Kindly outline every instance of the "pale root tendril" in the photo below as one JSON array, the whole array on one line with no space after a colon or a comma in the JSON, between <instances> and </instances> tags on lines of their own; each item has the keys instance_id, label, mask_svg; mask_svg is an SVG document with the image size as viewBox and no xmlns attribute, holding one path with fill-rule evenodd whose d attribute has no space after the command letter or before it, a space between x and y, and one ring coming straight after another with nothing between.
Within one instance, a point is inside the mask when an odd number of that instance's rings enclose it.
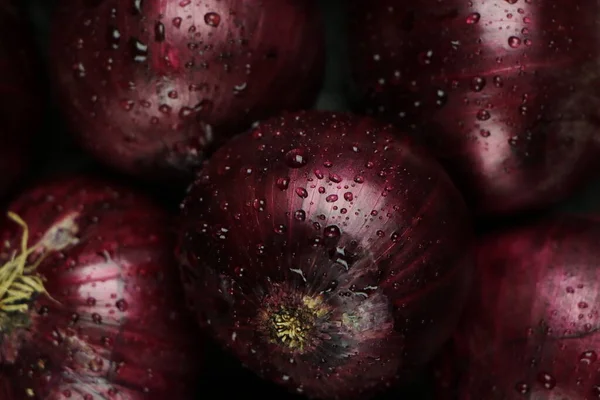
<instances>
[{"instance_id":1,"label":"pale root tendril","mask_svg":"<svg viewBox=\"0 0 600 400\"><path fill-rule=\"evenodd\" d=\"M44 294L52 300L56 301L49 295L44 286L44 278L36 272L37 268L50 252L45 250L59 250L78 241L73 236L67 235L68 240L63 240L58 243L52 241L55 236L66 229L68 234L75 234L77 229L73 219L78 215L70 215L47 232L43 239L29 248L29 229L26 222L14 212L8 212L8 218L20 226L22 230L20 249L14 252L9 261L0 267L0 311L8 313L13 312L19 312L23 313L29 311L29 301L34 294ZM41 253L31 265L27 265L29 256L37 252Z\"/></svg>"}]
</instances>

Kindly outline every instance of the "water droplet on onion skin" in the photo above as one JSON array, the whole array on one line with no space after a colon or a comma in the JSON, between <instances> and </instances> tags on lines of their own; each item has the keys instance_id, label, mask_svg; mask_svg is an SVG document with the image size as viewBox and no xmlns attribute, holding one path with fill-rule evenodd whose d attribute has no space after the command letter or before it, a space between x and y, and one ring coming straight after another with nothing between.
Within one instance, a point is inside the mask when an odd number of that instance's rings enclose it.
<instances>
[{"instance_id":1,"label":"water droplet on onion skin","mask_svg":"<svg viewBox=\"0 0 600 400\"><path fill-rule=\"evenodd\" d=\"M338 226L334 225L330 225L332 226L327 226L324 230L324 236L327 238L336 238L340 236L341 234L341 232Z\"/></svg>"},{"instance_id":2,"label":"water droplet on onion skin","mask_svg":"<svg viewBox=\"0 0 600 400\"><path fill-rule=\"evenodd\" d=\"M129 306L126 300L122 299L121 299L116 302L116 307L117 307L119 311L123 312L127 311L127 310Z\"/></svg>"},{"instance_id":3,"label":"water droplet on onion skin","mask_svg":"<svg viewBox=\"0 0 600 400\"><path fill-rule=\"evenodd\" d=\"M307 150L300 148L296 148L287 152L285 156L286 163L288 167L293 168L303 168L308 162Z\"/></svg>"},{"instance_id":4,"label":"water droplet on onion skin","mask_svg":"<svg viewBox=\"0 0 600 400\"><path fill-rule=\"evenodd\" d=\"M210 26L215 28L219 26L221 22L221 16L217 13L213 12L209 12L204 15L204 20L206 24Z\"/></svg>"}]
</instances>

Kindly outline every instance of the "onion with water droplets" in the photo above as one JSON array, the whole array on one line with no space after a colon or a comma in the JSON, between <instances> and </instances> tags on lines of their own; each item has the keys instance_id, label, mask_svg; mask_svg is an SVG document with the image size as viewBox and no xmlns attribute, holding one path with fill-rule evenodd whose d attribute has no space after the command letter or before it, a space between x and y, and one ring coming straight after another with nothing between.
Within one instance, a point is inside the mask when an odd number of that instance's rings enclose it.
<instances>
[{"instance_id":1,"label":"onion with water droplets","mask_svg":"<svg viewBox=\"0 0 600 400\"><path fill-rule=\"evenodd\" d=\"M0 393L9 393L2 400L49 399L76 399L155 400L192 398L199 363L196 331L186 312L176 264L172 255L173 239L166 229L169 225L169 216L145 197L118 185L87 177L71 177L42 183L26 192L10 205L10 219L3 221L0 238L4 244L0 256Z\"/></svg>"},{"instance_id":2,"label":"onion with water droplets","mask_svg":"<svg viewBox=\"0 0 600 400\"><path fill-rule=\"evenodd\" d=\"M459 400L498 400L547 399L590 400L600 397L600 332L600 246L600 221L576 216L562 216L487 236L480 243L477 252L474 291L468 303L464 318L456 335L456 352L457 368L466 367L462 374Z\"/></svg>"},{"instance_id":3,"label":"onion with water droplets","mask_svg":"<svg viewBox=\"0 0 600 400\"><path fill-rule=\"evenodd\" d=\"M258 374L311 397L338 399L365 398L399 379L407 379L424 364L450 335L460 312L471 271L467 253L470 243L470 222L463 200L437 161L390 127L369 118L313 111L287 114L264 122L220 148L201 171L182 205L181 234L178 251L187 296L202 326Z\"/></svg>"},{"instance_id":4,"label":"onion with water droplets","mask_svg":"<svg viewBox=\"0 0 600 400\"><path fill-rule=\"evenodd\" d=\"M52 50L52 69L67 119L84 146L98 158L122 171L154 180L161 180L184 175L200 164L205 152L229 136L249 127L251 123L284 109L300 109L311 105L320 86L324 69L323 45L324 39L318 6L314 0L209 0L205 1L117 0L64 0L59 6L53 21Z\"/></svg>"},{"instance_id":5,"label":"onion with water droplets","mask_svg":"<svg viewBox=\"0 0 600 400\"><path fill-rule=\"evenodd\" d=\"M373 1L353 0L351 46L355 81L364 96L366 109L418 134L446 165L471 206L480 213L503 214L546 206L563 198L587 180L589 173L599 167L600 87L599 3L594 0L547 1L539 0L465 0Z\"/></svg>"}]
</instances>

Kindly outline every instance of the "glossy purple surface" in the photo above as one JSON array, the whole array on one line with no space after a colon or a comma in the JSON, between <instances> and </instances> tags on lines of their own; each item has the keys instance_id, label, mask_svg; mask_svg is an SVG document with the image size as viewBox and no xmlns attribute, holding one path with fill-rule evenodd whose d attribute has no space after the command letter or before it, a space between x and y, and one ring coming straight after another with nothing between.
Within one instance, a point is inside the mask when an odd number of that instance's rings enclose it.
<instances>
[{"instance_id":1,"label":"glossy purple surface","mask_svg":"<svg viewBox=\"0 0 600 400\"><path fill-rule=\"evenodd\" d=\"M67 399L90 400L138 400L191 399L201 360L198 350L199 337L184 308L183 296L176 265L173 259L169 216L145 197L117 185L85 177L72 177L43 183L24 193L10 205L10 209L28 222L31 233L30 244L36 243L49 228L69 215L75 216L78 242L59 252L50 252L37 270L45 279L46 290L55 301L41 294L34 297L28 315L0 313L0 380L8 379L7 388L13 395L5 400L37 399L52 400ZM13 252L22 235L15 222L5 221L0 236L11 245L3 248L1 255L4 261ZM22 328L15 325L24 318L26 322Z\"/></svg>"},{"instance_id":2,"label":"glossy purple surface","mask_svg":"<svg viewBox=\"0 0 600 400\"><path fill-rule=\"evenodd\" d=\"M460 388L460 400L520 400L524 399L535 400L588 400L600 397L600 374L598 357L600 350L599 278L600 274L600 221L571 216L564 216L491 235L482 240L478 249L474 292L468 303L464 320L457 334L457 359L466 366Z\"/></svg>"},{"instance_id":3,"label":"glossy purple surface","mask_svg":"<svg viewBox=\"0 0 600 400\"><path fill-rule=\"evenodd\" d=\"M65 113L75 134L92 154L117 169L155 181L184 175L199 165L207 149L246 128L255 121L282 110L307 107L312 104L320 87L324 70L323 44L324 38L316 1L272 0L155 1L109 0L103 1L65 0L59 6L53 21L52 50L52 68Z\"/></svg>"},{"instance_id":4,"label":"glossy purple surface","mask_svg":"<svg viewBox=\"0 0 600 400\"><path fill-rule=\"evenodd\" d=\"M598 168L600 113L599 35L600 7L595 0L550 1L534 0L472 0L368 1L356 0L352 2L351 47L355 80L364 95L366 108L404 129L414 131L444 162L473 209L482 214L505 214L547 206L566 197Z\"/></svg>"},{"instance_id":5,"label":"glossy purple surface","mask_svg":"<svg viewBox=\"0 0 600 400\"><path fill-rule=\"evenodd\" d=\"M427 362L454 328L470 278L470 265L465 256L470 244L471 224L462 198L438 163L390 126L362 117L314 111L285 115L268 120L244 135L238 136L215 153L192 186L182 206L179 252L187 295L201 325L256 373L310 397L338 399L366 398L398 380L407 380ZM305 334L304 347L293 347L274 337L268 322L278 311L297 312L308 309L322 311Z\"/></svg>"}]
</instances>

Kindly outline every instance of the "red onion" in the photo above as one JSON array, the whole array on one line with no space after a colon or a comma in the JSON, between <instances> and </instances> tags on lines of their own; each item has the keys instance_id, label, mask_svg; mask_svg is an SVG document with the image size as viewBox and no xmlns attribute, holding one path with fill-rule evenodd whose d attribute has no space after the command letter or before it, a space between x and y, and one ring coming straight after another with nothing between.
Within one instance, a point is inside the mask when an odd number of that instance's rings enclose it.
<instances>
[{"instance_id":1,"label":"red onion","mask_svg":"<svg viewBox=\"0 0 600 400\"><path fill-rule=\"evenodd\" d=\"M600 351L599 318L600 268L600 221L571 216L556 218L489 236L482 241L477 253L477 273L473 296L469 301L465 318L457 335L458 358L469 366L461 384L461 400L505 400L520 399L588 400L600 397L600 363L597 359Z\"/></svg>"},{"instance_id":2,"label":"red onion","mask_svg":"<svg viewBox=\"0 0 600 400\"><path fill-rule=\"evenodd\" d=\"M6 377L10 382L12 396L5 399L86 399L145 400L188 399L196 376L197 365L196 334L189 324L178 280L177 266L173 263L171 235L166 231L170 221L163 211L144 197L117 185L84 177L74 177L43 183L25 193L10 205L12 220L6 221L0 235L6 245L1 252L0 284L0 381Z\"/></svg>"},{"instance_id":3,"label":"red onion","mask_svg":"<svg viewBox=\"0 0 600 400\"><path fill-rule=\"evenodd\" d=\"M201 325L258 374L311 397L338 399L365 398L371 393L409 376L427 362L455 327L470 275L470 263L464 258L470 243L470 224L462 198L437 162L388 125L380 124L371 119L333 113L312 111L288 114L265 121L248 133L235 138L215 153L197 178L182 205L182 233L179 249L186 292Z\"/></svg>"},{"instance_id":4,"label":"red onion","mask_svg":"<svg viewBox=\"0 0 600 400\"><path fill-rule=\"evenodd\" d=\"M221 140L248 127L251 123L284 109L303 108L311 104L320 86L324 66L322 25L315 1L271 0L212 0L204 1L118 0L114 1L64 0L55 15L52 43L53 69L67 118L83 145L97 157L120 170L154 180L180 175L195 168L214 139Z\"/></svg>"},{"instance_id":5,"label":"red onion","mask_svg":"<svg viewBox=\"0 0 600 400\"><path fill-rule=\"evenodd\" d=\"M587 173L598 167L598 132L600 128L599 70L598 21L600 6L595 0L579 0L551 2L539 0L456 0L386 1L370 2L355 0L352 21L353 62L355 79L365 95L366 104L370 111L398 124L401 128L416 130L445 164L475 210L480 213L501 214L546 206L566 196L587 179Z\"/></svg>"},{"instance_id":6,"label":"red onion","mask_svg":"<svg viewBox=\"0 0 600 400\"><path fill-rule=\"evenodd\" d=\"M39 89L34 66L38 66L34 60L33 51L33 42L29 28L24 23L19 13L10 1L2 0L0 4L0 37L6 39L0 41L0 98L2 102L0 108L0 118L2 122L0 136L0 195L5 195L20 179L26 171L31 161L31 150L29 145L32 137L39 125L41 110L39 98Z\"/></svg>"}]
</instances>

